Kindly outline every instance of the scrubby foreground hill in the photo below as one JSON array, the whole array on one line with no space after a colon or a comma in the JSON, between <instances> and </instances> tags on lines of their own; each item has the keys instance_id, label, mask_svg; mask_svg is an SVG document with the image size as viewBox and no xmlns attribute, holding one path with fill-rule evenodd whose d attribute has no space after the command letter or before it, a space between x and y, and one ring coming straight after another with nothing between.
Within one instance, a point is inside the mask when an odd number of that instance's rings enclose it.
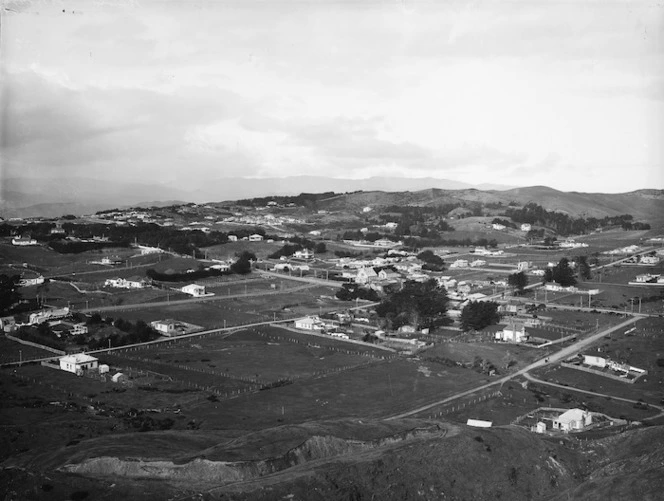
<instances>
[{"instance_id":1,"label":"scrubby foreground hill","mask_svg":"<svg viewBox=\"0 0 664 501\"><path fill-rule=\"evenodd\" d=\"M569 437L553 439L512 427L478 429L431 420L364 421L347 419L294 426L284 426L259 432L158 432L100 437L31 458L17 457L5 463L0 481L5 499L159 499L308 500L407 500L411 499L446 500L553 500L660 499L664 488L664 431L663 427L638 428L608 439L581 441Z\"/></svg>"}]
</instances>

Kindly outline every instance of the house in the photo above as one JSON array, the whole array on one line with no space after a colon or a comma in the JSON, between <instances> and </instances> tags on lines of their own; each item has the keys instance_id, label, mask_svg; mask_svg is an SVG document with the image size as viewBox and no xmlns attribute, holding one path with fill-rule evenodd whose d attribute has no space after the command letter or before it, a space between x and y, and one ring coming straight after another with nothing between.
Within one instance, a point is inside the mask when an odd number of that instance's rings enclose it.
<instances>
[{"instance_id":1,"label":"house","mask_svg":"<svg viewBox=\"0 0 664 501\"><path fill-rule=\"evenodd\" d=\"M220 264L215 264L209 267L211 269L220 270L218 271L225 272L230 271L231 266L227 263L218 263Z\"/></svg>"},{"instance_id":2,"label":"house","mask_svg":"<svg viewBox=\"0 0 664 501\"><path fill-rule=\"evenodd\" d=\"M517 263L517 270L518 272L525 271L529 270L531 263L529 262L523 261Z\"/></svg>"},{"instance_id":3,"label":"house","mask_svg":"<svg viewBox=\"0 0 664 501\"><path fill-rule=\"evenodd\" d=\"M27 236L25 237L21 236L19 237L14 237L12 240L12 244L16 246L33 246L38 245L38 244L37 240L30 238L32 237Z\"/></svg>"},{"instance_id":4,"label":"house","mask_svg":"<svg viewBox=\"0 0 664 501\"><path fill-rule=\"evenodd\" d=\"M361 267L358 271L355 279L356 283L365 284L378 280L378 275L373 267Z\"/></svg>"},{"instance_id":5,"label":"house","mask_svg":"<svg viewBox=\"0 0 664 501\"><path fill-rule=\"evenodd\" d=\"M181 335L186 333L185 327L179 322L175 320L171 319L167 319L163 320L159 320L150 322L151 327L160 333L166 336L171 337Z\"/></svg>"},{"instance_id":6,"label":"house","mask_svg":"<svg viewBox=\"0 0 664 501\"><path fill-rule=\"evenodd\" d=\"M398 223L394 222L388 222L383 226L387 229L393 230L397 228L398 227Z\"/></svg>"},{"instance_id":7,"label":"house","mask_svg":"<svg viewBox=\"0 0 664 501\"><path fill-rule=\"evenodd\" d=\"M492 226L493 229L496 230L503 230L507 227L505 225L497 223L493 223Z\"/></svg>"},{"instance_id":8,"label":"house","mask_svg":"<svg viewBox=\"0 0 664 501\"><path fill-rule=\"evenodd\" d=\"M466 268L470 265L468 261L463 259L460 259L455 261L450 265L450 268Z\"/></svg>"},{"instance_id":9,"label":"house","mask_svg":"<svg viewBox=\"0 0 664 501\"><path fill-rule=\"evenodd\" d=\"M363 213L367 213L372 211L373 209L371 207L367 206L368 207L364 207L362 210Z\"/></svg>"},{"instance_id":10,"label":"house","mask_svg":"<svg viewBox=\"0 0 664 501\"><path fill-rule=\"evenodd\" d=\"M58 308L60 309L54 308L52 309L42 310L38 312L32 313L29 316L29 324L31 325L40 324L44 322L49 320L53 320L61 318L68 316L70 311L68 307Z\"/></svg>"},{"instance_id":11,"label":"house","mask_svg":"<svg viewBox=\"0 0 664 501\"><path fill-rule=\"evenodd\" d=\"M253 234L249 236L248 240L251 242L256 242L261 241L263 240L263 236L259 234Z\"/></svg>"},{"instance_id":12,"label":"house","mask_svg":"<svg viewBox=\"0 0 664 501\"><path fill-rule=\"evenodd\" d=\"M468 419L467 422L467 426L477 427L484 428L488 428L492 426L492 421L479 420L475 419Z\"/></svg>"},{"instance_id":13,"label":"house","mask_svg":"<svg viewBox=\"0 0 664 501\"><path fill-rule=\"evenodd\" d=\"M553 420L553 429L555 429L567 432L574 430L580 430L592 423L592 415L587 411L576 408L577 409L571 409L558 416L558 418Z\"/></svg>"},{"instance_id":14,"label":"house","mask_svg":"<svg viewBox=\"0 0 664 501\"><path fill-rule=\"evenodd\" d=\"M315 236L319 236L321 235L321 231L317 230L313 230L309 232L310 235Z\"/></svg>"},{"instance_id":15,"label":"house","mask_svg":"<svg viewBox=\"0 0 664 501\"><path fill-rule=\"evenodd\" d=\"M145 281L142 277L134 276L126 279L122 278L108 279L105 282L104 286L117 288L132 289L139 289L145 287Z\"/></svg>"},{"instance_id":16,"label":"house","mask_svg":"<svg viewBox=\"0 0 664 501\"><path fill-rule=\"evenodd\" d=\"M495 333L495 339L508 342L518 343L525 342L529 337L528 333L525 330L525 325L522 323L512 322L502 330Z\"/></svg>"},{"instance_id":17,"label":"house","mask_svg":"<svg viewBox=\"0 0 664 501\"><path fill-rule=\"evenodd\" d=\"M98 366L98 359L83 353L78 353L76 354L68 355L60 358L59 361L61 370L67 371L78 375L84 371L96 369Z\"/></svg>"},{"instance_id":18,"label":"house","mask_svg":"<svg viewBox=\"0 0 664 501\"><path fill-rule=\"evenodd\" d=\"M323 324L318 316L310 316L299 319L295 320L295 328L299 329L308 330L316 330L318 331L323 329Z\"/></svg>"},{"instance_id":19,"label":"house","mask_svg":"<svg viewBox=\"0 0 664 501\"><path fill-rule=\"evenodd\" d=\"M522 223L520 227L521 231L522 231L526 232L531 231L532 227L531 224L526 223Z\"/></svg>"},{"instance_id":20,"label":"house","mask_svg":"<svg viewBox=\"0 0 664 501\"><path fill-rule=\"evenodd\" d=\"M307 249L303 249L301 250L296 251L293 255L294 258L305 259L313 259L314 255L314 251Z\"/></svg>"},{"instance_id":21,"label":"house","mask_svg":"<svg viewBox=\"0 0 664 501\"><path fill-rule=\"evenodd\" d=\"M656 256L642 256L640 260L641 265L642 264L651 265L655 265L659 263L660 259Z\"/></svg>"},{"instance_id":22,"label":"house","mask_svg":"<svg viewBox=\"0 0 664 501\"><path fill-rule=\"evenodd\" d=\"M19 281L18 285L22 287L38 285L42 284L46 281L45 280L43 276L37 276L39 277L29 278L21 278Z\"/></svg>"},{"instance_id":23,"label":"house","mask_svg":"<svg viewBox=\"0 0 664 501\"><path fill-rule=\"evenodd\" d=\"M16 324L15 318L12 316L6 316L8 317L4 317L0 318L0 330L6 332L11 332L17 329Z\"/></svg>"},{"instance_id":24,"label":"house","mask_svg":"<svg viewBox=\"0 0 664 501\"><path fill-rule=\"evenodd\" d=\"M200 297L206 295L206 290L204 286L195 284L191 284L180 288L183 293L189 294L195 297Z\"/></svg>"},{"instance_id":25,"label":"house","mask_svg":"<svg viewBox=\"0 0 664 501\"><path fill-rule=\"evenodd\" d=\"M69 322L63 321L57 321L50 324L51 329L59 338L63 335L72 335L70 336L86 334L88 333L88 328L86 324L82 322L78 323Z\"/></svg>"},{"instance_id":26,"label":"house","mask_svg":"<svg viewBox=\"0 0 664 501\"><path fill-rule=\"evenodd\" d=\"M238 239L237 235L231 234L230 233L227 237L228 241L232 242L236 242Z\"/></svg>"},{"instance_id":27,"label":"house","mask_svg":"<svg viewBox=\"0 0 664 501\"><path fill-rule=\"evenodd\" d=\"M381 280L392 280L397 281L401 279L401 275L400 274L389 269L383 269L378 272L378 278Z\"/></svg>"},{"instance_id":28,"label":"house","mask_svg":"<svg viewBox=\"0 0 664 501\"><path fill-rule=\"evenodd\" d=\"M486 265L486 261L484 260L478 259L471 262L470 263L470 267L480 267Z\"/></svg>"},{"instance_id":29,"label":"house","mask_svg":"<svg viewBox=\"0 0 664 501\"><path fill-rule=\"evenodd\" d=\"M591 352L593 353L583 354L583 363L591 366L603 368L607 366L607 361L601 353L597 352Z\"/></svg>"}]
</instances>

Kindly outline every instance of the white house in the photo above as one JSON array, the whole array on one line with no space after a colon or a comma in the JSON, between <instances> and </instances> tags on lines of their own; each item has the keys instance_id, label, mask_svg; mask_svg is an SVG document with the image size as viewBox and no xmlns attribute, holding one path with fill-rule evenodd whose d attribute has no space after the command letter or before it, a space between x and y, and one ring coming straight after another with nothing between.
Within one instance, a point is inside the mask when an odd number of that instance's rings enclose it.
<instances>
[{"instance_id":1,"label":"white house","mask_svg":"<svg viewBox=\"0 0 664 501\"><path fill-rule=\"evenodd\" d=\"M357 283L364 284L369 283L378 279L378 275L375 270L371 267L363 267L358 270L355 280Z\"/></svg>"},{"instance_id":2,"label":"white house","mask_svg":"<svg viewBox=\"0 0 664 501\"><path fill-rule=\"evenodd\" d=\"M315 236L319 236L321 235L321 231L317 230L313 230L309 232L310 235Z\"/></svg>"},{"instance_id":3,"label":"white house","mask_svg":"<svg viewBox=\"0 0 664 501\"><path fill-rule=\"evenodd\" d=\"M396 243L388 239L379 239L374 242L374 245L378 247L393 247L400 244Z\"/></svg>"},{"instance_id":4,"label":"white house","mask_svg":"<svg viewBox=\"0 0 664 501\"><path fill-rule=\"evenodd\" d=\"M19 281L18 285L22 287L29 286L39 285L44 283L45 281L44 277L42 276L38 276L40 277L28 278L21 278Z\"/></svg>"},{"instance_id":5,"label":"white house","mask_svg":"<svg viewBox=\"0 0 664 501\"><path fill-rule=\"evenodd\" d=\"M228 241L232 242L236 242L238 239L238 237L237 236L233 234L229 234L227 237Z\"/></svg>"},{"instance_id":6,"label":"white house","mask_svg":"<svg viewBox=\"0 0 664 501\"><path fill-rule=\"evenodd\" d=\"M507 227L505 225L497 223L493 223L492 226L493 229L496 230L503 230Z\"/></svg>"},{"instance_id":7,"label":"white house","mask_svg":"<svg viewBox=\"0 0 664 501\"><path fill-rule=\"evenodd\" d=\"M393 230L397 228L398 227L398 223L394 222L387 222L384 226L385 228Z\"/></svg>"},{"instance_id":8,"label":"white house","mask_svg":"<svg viewBox=\"0 0 664 501\"><path fill-rule=\"evenodd\" d=\"M583 357L584 358L583 363L587 365L603 368L607 366L607 360L599 353L591 353L587 354L584 354Z\"/></svg>"},{"instance_id":9,"label":"white house","mask_svg":"<svg viewBox=\"0 0 664 501\"><path fill-rule=\"evenodd\" d=\"M525 329L525 325L522 323L517 323L513 322L507 326L501 331L497 331L495 335L495 339L504 341L509 342L517 343L524 342L529 338L529 336Z\"/></svg>"},{"instance_id":10,"label":"white house","mask_svg":"<svg viewBox=\"0 0 664 501\"><path fill-rule=\"evenodd\" d=\"M14 237L12 240L12 244L16 246L33 246L38 245L38 244L37 240L33 239L30 237L25 237L19 236L21 237Z\"/></svg>"},{"instance_id":11,"label":"white house","mask_svg":"<svg viewBox=\"0 0 664 501\"><path fill-rule=\"evenodd\" d=\"M465 268L469 266L469 262L468 261L463 259L461 259L454 261L450 266L450 268Z\"/></svg>"},{"instance_id":12,"label":"white house","mask_svg":"<svg viewBox=\"0 0 664 501\"><path fill-rule=\"evenodd\" d=\"M186 330L181 323L175 320L171 319L167 319L163 320L152 321L150 324L152 328L164 335L170 337L179 335L184 334Z\"/></svg>"},{"instance_id":13,"label":"white house","mask_svg":"<svg viewBox=\"0 0 664 501\"><path fill-rule=\"evenodd\" d=\"M365 206L362 210L363 213L367 213L372 211L372 208L368 206L366 208Z\"/></svg>"},{"instance_id":14,"label":"white house","mask_svg":"<svg viewBox=\"0 0 664 501\"><path fill-rule=\"evenodd\" d=\"M263 236L259 234L253 234L249 236L249 241L252 242L256 242L261 241L263 240Z\"/></svg>"},{"instance_id":15,"label":"white house","mask_svg":"<svg viewBox=\"0 0 664 501\"><path fill-rule=\"evenodd\" d=\"M200 285L195 284L191 284L180 288L183 293L189 294L195 297L200 297L206 295L206 291L205 287Z\"/></svg>"},{"instance_id":16,"label":"white house","mask_svg":"<svg viewBox=\"0 0 664 501\"><path fill-rule=\"evenodd\" d=\"M467 426L477 427L484 428L488 428L492 426L492 421L488 421L475 419L468 419L467 422Z\"/></svg>"},{"instance_id":17,"label":"white house","mask_svg":"<svg viewBox=\"0 0 664 501\"><path fill-rule=\"evenodd\" d=\"M555 429L567 432L573 430L580 430L592 423L592 415L587 411L576 408L577 409L571 409L558 416L558 418L553 420L553 429Z\"/></svg>"},{"instance_id":18,"label":"white house","mask_svg":"<svg viewBox=\"0 0 664 501\"><path fill-rule=\"evenodd\" d=\"M471 262L470 261L470 266L473 267L480 267L486 265L486 261L484 260L478 259Z\"/></svg>"},{"instance_id":19,"label":"white house","mask_svg":"<svg viewBox=\"0 0 664 501\"><path fill-rule=\"evenodd\" d=\"M296 251L293 255L294 258L305 259L313 259L314 255L314 251L307 249L303 249L301 250Z\"/></svg>"},{"instance_id":20,"label":"white house","mask_svg":"<svg viewBox=\"0 0 664 501\"><path fill-rule=\"evenodd\" d=\"M640 260L640 263L650 265L655 265L659 263L660 259L656 256L642 256Z\"/></svg>"},{"instance_id":21,"label":"white house","mask_svg":"<svg viewBox=\"0 0 664 501\"><path fill-rule=\"evenodd\" d=\"M129 289L139 289L145 287L145 282L142 278L138 277L130 277L126 279L122 278L108 279L106 280L104 285L108 287L120 288Z\"/></svg>"},{"instance_id":22,"label":"white house","mask_svg":"<svg viewBox=\"0 0 664 501\"><path fill-rule=\"evenodd\" d=\"M315 316L306 317L299 319L295 320L295 328L299 329L310 330L322 330L324 326L319 317Z\"/></svg>"},{"instance_id":23,"label":"white house","mask_svg":"<svg viewBox=\"0 0 664 501\"><path fill-rule=\"evenodd\" d=\"M96 369L98 366L98 359L83 353L79 353L75 354L69 355L60 358L59 361L61 370L71 372L77 374L83 371Z\"/></svg>"},{"instance_id":24,"label":"white house","mask_svg":"<svg viewBox=\"0 0 664 501\"><path fill-rule=\"evenodd\" d=\"M401 275L400 274L389 269L383 269L379 271L378 276L380 280L393 280L397 281L401 279Z\"/></svg>"},{"instance_id":25,"label":"white house","mask_svg":"<svg viewBox=\"0 0 664 501\"><path fill-rule=\"evenodd\" d=\"M531 263L526 261L522 261L517 263L517 270L518 272L525 271L529 270Z\"/></svg>"},{"instance_id":26,"label":"white house","mask_svg":"<svg viewBox=\"0 0 664 501\"><path fill-rule=\"evenodd\" d=\"M527 223L523 223L520 227L521 231L522 231L526 232L531 231L532 227L531 224Z\"/></svg>"}]
</instances>

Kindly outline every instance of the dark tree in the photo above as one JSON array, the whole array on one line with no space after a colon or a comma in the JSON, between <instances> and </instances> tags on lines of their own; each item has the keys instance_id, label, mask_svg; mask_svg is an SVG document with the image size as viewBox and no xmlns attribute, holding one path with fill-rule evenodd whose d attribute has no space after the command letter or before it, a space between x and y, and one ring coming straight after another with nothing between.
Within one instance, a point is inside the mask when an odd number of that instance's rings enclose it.
<instances>
[{"instance_id":1,"label":"dark tree","mask_svg":"<svg viewBox=\"0 0 664 501\"><path fill-rule=\"evenodd\" d=\"M564 287L576 285L577 282L574 271L570 266L567 258L563 257L555 267L545 270L544 281L547 282L555 282Z\"/></svg>"},{"instance_id":2,"label":"dark tree","mask_svg":"<svg viewBox=\"0 0 664 501\"><path fill-rule=\"evenodd\" d=\"M314 253L317 254L322 254L326 252L327 251L325 243L321 242L320 242L316 244L314 248Z\"/></svg>"},{"instance_id":3,"label":"dark tree","mask_svg":"<svg viewBox=\"0 0 664 501\"><path fill-rule=\"evenodd\" d=\"M522 270L521 272L515 273L508 276L508 284L520 294L528 284L528 277Z\"/></svg>"},{"instance_id":4,"label":"dark tree","mask_svg":"<svg viewBox=\"0 0 664 501\"><path fill-rule=\"evenodd\" d=\"M591 277L591 269L588 260L587 256L583 255L584 256L579 256L575 258L578 268L578 273L580 278L584 280L589 280Z\"/></svg>"},{"instance_id":5,"label":"dark tree","mask_svg":"<svg viewBox=\"0 0 664 501\"><path fill-rule=\"evenodd\" d=\"M0 316L10 312L13 305L19 302L21 298L18 288L19 276L15 275L11 277L5 274L0 274Z\"/></svg>"},{"instance_id":6,"label":"dark tree","mask_svg":"<svg viewBox=\"0 0 664 501\"><path fill-rule=\"evenodd\" d=\"M247 274L251 272L252 265L252 261L256 261L256 256L252 252L244 250L239 256L236 262L231 265L231 272L239 274Z\"/></svg>"},{"instance_id":7,"label":"dark tree","mask_svg":"<svg viewBox=\"0 0 664 501\"><path fill-rule=\"evenodd\" d=\"M376 307L376 311L379 316L388 319L394 329L405 325L412 325L418 328L433 328L444 325L448 325L450 321L446 315L448 300L446 289L438 287L435 279L422 283L411 281L406 282L401 290L389 295Z\"/></svg>"},{"instance_id":8,"label":"dark tree","mask_svg":"<svg viewBox=\"0 0 664 501\"><path fill-rule=\"evenodd\" d=\"M500 320L500 316L498 312L498 304L492 301L480 302L473 301L466 305L462 311L461 318L462 330L466 331L473 330L479 330L483 328L496 323Z\"/></svg>"}]
</instances>

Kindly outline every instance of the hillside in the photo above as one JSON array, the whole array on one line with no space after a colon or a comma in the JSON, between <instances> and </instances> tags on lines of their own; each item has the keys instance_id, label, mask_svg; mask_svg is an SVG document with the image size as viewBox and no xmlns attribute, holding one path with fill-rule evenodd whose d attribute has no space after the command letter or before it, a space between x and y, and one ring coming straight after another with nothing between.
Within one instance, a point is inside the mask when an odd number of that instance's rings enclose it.
<instances>
[{"instance_id":1,"label":"hillside","mask_svg":"<svg viewBox=\"0 0 664 501\"><path fill-rule=\"evenodd\" d=\"M664 222L664 190L641 190L629 193L613 194L562 192L547 187L538 186L500 191L481 191L476 189L446 190L433 189L411 192L397 192L393 193L377 191L353 193L339 195L320 202L318 206L330 210L358 210L366 206L377 208L393 205L425 206L458 203L469 205L473 203L492 204L501 203L504 207L512 202L522 206L530 202L534 202L551 211L559 211L575 217L601 217L625 214L632 214L636 220L656 222Z\"/></svg>"},{"instance_id":2,"label":"hillside","mask_svg":"<svg viewBox=\"0 0 664 501\"><path fill-rule=\"evenodd\" d=\"M10 462L20 467L3 471L4 481L15 489L26 472L49 474L51 482L68 482L69 488L81 484L94 493L94 499L113 499L105 489L112 482L119 492L130 492L133 499L149 499L150 486L170 494L204 493L202 499L266 500L279 499L305 500L424 499L597 500L606 499L656 499L664 485L664 453L658 445L664 438L663 427L639 428L610 438L579 442L570 437L546 438L515 427L479 429L442 422L413 419L387 422L346 419L275 428L258 432L155 432L101 437L45 454L26 462L17 457Z\"/></svg>"}]
</instances>

